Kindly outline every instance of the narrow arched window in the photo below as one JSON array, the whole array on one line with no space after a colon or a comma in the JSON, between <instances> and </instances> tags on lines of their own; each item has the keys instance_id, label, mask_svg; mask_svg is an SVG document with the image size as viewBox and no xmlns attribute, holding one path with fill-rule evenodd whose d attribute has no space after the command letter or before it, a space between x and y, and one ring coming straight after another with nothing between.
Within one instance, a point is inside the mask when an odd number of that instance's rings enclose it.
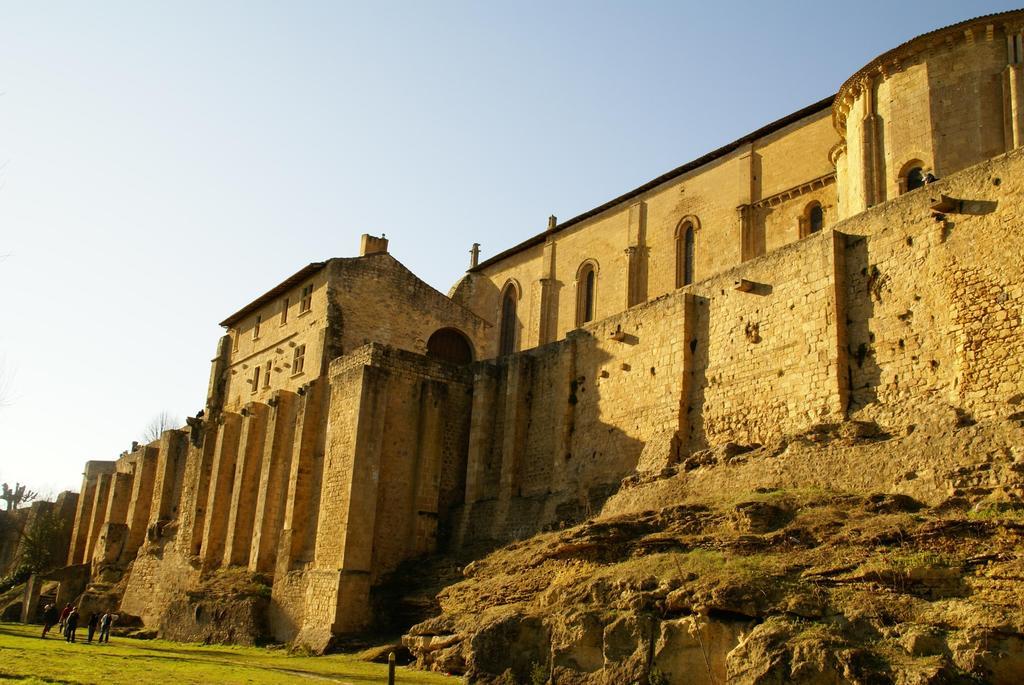
<instances>
[{"instance_id":1,"label":"narrow arched window","mask_svg":"<svg viewBox=\"0 0 1024 685\"><path fill-rule=\"evenodd\" d=\"M595 278L594 269L590 268L585 276L584 290L583 321L586 322L593 320L594 316Z\"/></svg>"},{"instance_id":2,"label":"narrow arched window","mask_svg":"<svg viewBox=\"0 0 1024 685\"><path fill-rule=\"evenodd\" d=\"M693 225L687 224L683 239L683 285L688 285L694 282L695 239Z\"/></svg>"},{"instance_id":3,"label":"narrow arched window","mask_svg":"<svg viewBox=\"0 0 1024 685\"><path fill-rule=\"evenodd\" d=\"M820 204L815 203L810 208L808 215L809 234L819 232L823 229L823 210Z\"/></svg>"},{"instance_id":4,"label":"narrow arched window","mask_svg":"<svg viewBox=\"0 0 1024 685\"><path fill-rule=\"evenodd\" d=\"M695 279L695 241L698 224L696 218L686 218L677 225L675 233L676 260L675 279L675 287L679 288L693 283Z\"/></svg>"},{"instance_id":5,"label":"narrow arched window","mask_svg":"<svg viewBox=\"0 0 1024 685\"><path fill-rule=\"evenodd\" d=\"M824 214L822 206L819 202L815 201L807 205L804 209L798 220L799 226L799 237L803 238L814 233L820 232L823 228L824 222Z\"/></svg>"},{"instance_id":6,"label":"narrow arched window","mask_svg":"<svg viewBox=\"0 0 1024 685\"><path fill-rule=\"evenodd\" d=\"M579 269L577 280L577 326L594 320L596 312L596 271L593 263L587 262Z\"/></svg>"},{"instance_id":7,"label":"narrow arched window","mask_svg":"<svg viewBox=\"0 0 1024 685\"><path fill-rule=\"evenodd\" d=\"M504 290L502 298L499 340L499 356L509 355L516 351L517 315L517 308L518 292L513 284L509 283Z\"/></svg>"}]
</instances>

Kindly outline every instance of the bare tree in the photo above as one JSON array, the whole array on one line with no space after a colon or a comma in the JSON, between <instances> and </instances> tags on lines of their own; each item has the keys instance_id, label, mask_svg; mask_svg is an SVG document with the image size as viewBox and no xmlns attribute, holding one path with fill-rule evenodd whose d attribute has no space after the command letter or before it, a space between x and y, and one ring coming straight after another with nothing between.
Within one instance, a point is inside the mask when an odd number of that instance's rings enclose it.
<instances>
[{"instance_id":1,"label":"bare tree","mask_svg":"<svg viewBox=\"0 0 1024 685\"><path fill-rule=\"evenodd\" d=\"M2 483L2 494L0 494L0 499L7 503L7 511L12 511L18 508L22 504L29 502L36 498L38 493L34 491L27 490L26 486L16 482L15 486L13 489L6 483Z\"/></svg>"},{"instance_id":2,"label":"bare tree","mask_svg":"<svg viewBox=\"0 0 1024 685\"><path fill-rule=\"evenodd\" d=\"M142 443L147 444L159 439L164 431L178 427L180 423L177 418L172 415L167 411L163 410L150 421L145 428L142 435Z\"/></svg>"}]
</instances>

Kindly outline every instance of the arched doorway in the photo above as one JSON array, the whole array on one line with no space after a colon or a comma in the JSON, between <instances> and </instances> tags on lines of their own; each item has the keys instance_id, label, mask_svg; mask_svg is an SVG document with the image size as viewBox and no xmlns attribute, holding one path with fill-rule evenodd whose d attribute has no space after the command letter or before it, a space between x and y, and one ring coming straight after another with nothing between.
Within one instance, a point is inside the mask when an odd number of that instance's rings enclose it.
<instances>
[{"instance_id":1,"label":"arched doorway","mask_svg":"<svg viewBox=\"0 0 1024 685\"><path fill-rule=\"evenodd\" d=\"M427 341L427 356L451 363L463 365L471 363L473 359L472 346L464 334L453 328L443 328L434 332Z\"/></svg>"}]
</instances>

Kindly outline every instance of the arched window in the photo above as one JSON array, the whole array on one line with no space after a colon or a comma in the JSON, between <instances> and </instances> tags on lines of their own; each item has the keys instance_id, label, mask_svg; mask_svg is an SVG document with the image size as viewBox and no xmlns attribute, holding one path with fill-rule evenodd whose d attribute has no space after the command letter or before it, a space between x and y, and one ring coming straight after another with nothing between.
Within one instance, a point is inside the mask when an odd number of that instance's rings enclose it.
<instances>
[{"instance_id":1,"label":"arched window","mask_svg":"<svg viewBox=\"0 0 1024 685\"><path fill-rule=\"evenodd\" d=\"M676 288L694 283L695 241L695 229L692 221L686 221L677 228L676 237Z\"/></svg>"},{"instance_id":2,"label":"arched window","mask_svg":"<svg viewBox=\"0 0 1024 685\"><path fill-rule=\"evenodd\" d=\"M820 203L815 200L806 206L799 218L799 237L802 238L822 230L824 225L824 212Z\"/></svg>"},{"instance_id":3,"label":"arched window","mask_svg":"<svg viewBox=\"0 0 1024 685\"><path fill-rule=\"evenodd\" d=\"M517 316L517 304L519 297L519 293L514 283L510 282L504 288L501 301L499 344L499 356L509 355L516 351L516 343L518 323Z\"/></svg>"},{"instance_id":4,"label":"arched window","mask_svg":"<svg viewBox=\"0 0 1024 685\"><path fill-rule=\"evenodd\" d=\"M456 364L470 364L473 360L473 354L471 345L464 335L456 329L450 328L443 328L434 332L427 341L427 356L436 359Z\"/></svg>"},{"instance_id":5,"label":"arched window","mask_svg":"<svg viewBox=\"0 0 1024 685\"><path fill-rule=\"evenodd\" d=\"M809 233L816 233L821 231L823 227L823 210L820 204L814 203L811 207L808 216Z\"/></svg>"},{"instance_id":6,"label":"arched window","mask_svg":"<svg viewBox=\"0 0 1024 685\"><path fill-rule=\"evenodd\" d=\"M596 265L591 261L587 261L580 268L577 275L577 326L594 320L596 313Z\"/></svg>"},{"instance_id":7,"label":"arched window","mask_svg":"<svg viewBox=\"0 0 1024 685\"><path fill-rule=\"evenodd\" d=\"M905 163L898 177L901 194L922 187L925 183L924 163L919 159L914 159Z\"/></svg>"}]
</instances>

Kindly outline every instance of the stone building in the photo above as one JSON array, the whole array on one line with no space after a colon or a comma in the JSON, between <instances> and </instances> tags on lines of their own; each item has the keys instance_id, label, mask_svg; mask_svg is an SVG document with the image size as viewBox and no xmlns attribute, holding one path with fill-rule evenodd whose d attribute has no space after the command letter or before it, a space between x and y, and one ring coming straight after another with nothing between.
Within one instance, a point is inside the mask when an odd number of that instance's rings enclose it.
<instances>
[{"instance_id":1,"label":"stone building","mask_svg":"<svg viewBox=\"0 0 1024 685\"><path fill-rule=\"evenodd\" d=\"M931 407L946 407L976 419L1013 414L1024 397L1024 265L1020 247L1024 223L1021 72L1024 10L982 17L924 34L878 57L844 82L837 93L565 222L550 219L547 230L472 267L445 296L428 286L387 253L387 240L364 235L360 257L310 264L222 322L227 331L216 349L204 414L113 462L87 462L67 563L92 565L93 578L120 583L119 608L176 639L246 640L259 632L324 650L337 637L371 627L373 593L402 562L429 553L504 541L587 516L627 477L673 465L691 452L732 442L762 443L818 425L870 414L889 425L909 426ZM230 601L210 589L243 571L263 580L269 592Z\"/></svg>"}]
</instances>

